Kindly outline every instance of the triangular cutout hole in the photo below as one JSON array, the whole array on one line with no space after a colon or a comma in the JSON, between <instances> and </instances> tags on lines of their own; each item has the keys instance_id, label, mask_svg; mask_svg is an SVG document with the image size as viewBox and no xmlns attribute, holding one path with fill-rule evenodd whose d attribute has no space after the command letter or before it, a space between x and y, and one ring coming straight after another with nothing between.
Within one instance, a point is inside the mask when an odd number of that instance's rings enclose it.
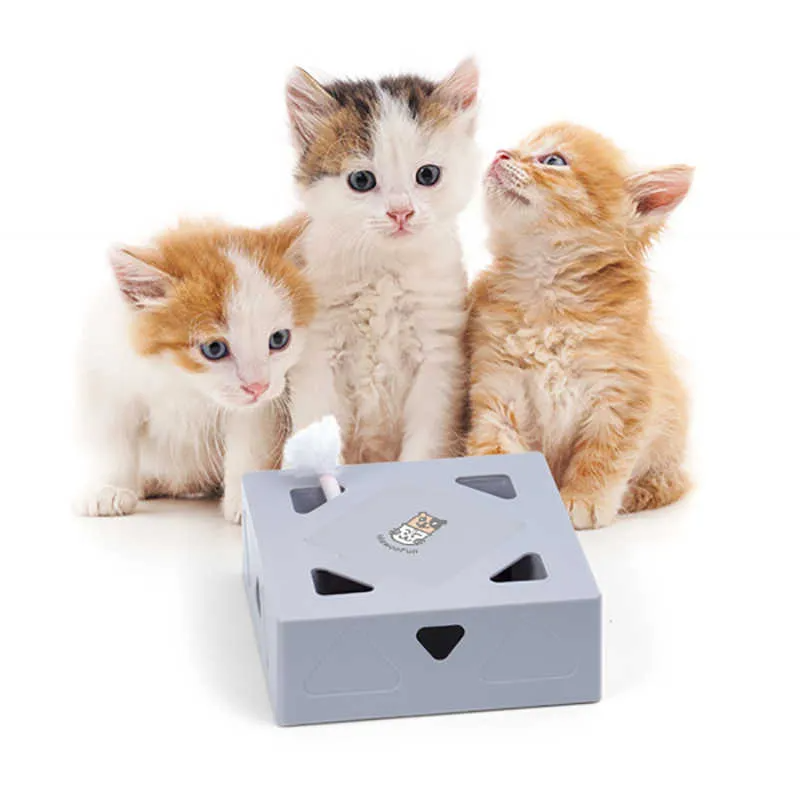
<instances>
[{"instance_id":1,"label":"triangular cutout hole","mask_svg":"<svg viewBox=\"0 0 800 800\"><path fill-rule=\"evenodd\" d=\"M467 476L456 478L456 483L503 499L514 499L517 495L515 488L509 476L505 475L479 475L475 476Z\"/></svg>"},{"instance_id":2,"label":"triangular cutout hole","mask_svg":"<svg viewBox=\"0 0 800 800\"><path fill-rule=\"evenodd\" d=\"M323 569L313 569L311 575L315 590L319 595L336 595L371 592L374 587L351 578Z\"/></svg>"},{"instance_id":3,"label":"triangular cutout hole","mask_svg":"<svg viewBox=\"0 0 800 800\"><path fill-rule=\"evenodd\" d=\"M453 651L465 634L464 628L458 625L423 627L417 631L416 638L425 650L436 660L445 660Z\"/></svg>"},{"instance_id":4,"label":"triangular cutout hole","mask_svg":"<svg viewBox=\"0 0 800 800\"><path fill-rule=\"evenodd\" d=\"M540 580L547 578L548 574L541 556L537 554L530 553L523 556L491 577L491 581L497 583L522 582Z\"/></svg>"}]
</instances>

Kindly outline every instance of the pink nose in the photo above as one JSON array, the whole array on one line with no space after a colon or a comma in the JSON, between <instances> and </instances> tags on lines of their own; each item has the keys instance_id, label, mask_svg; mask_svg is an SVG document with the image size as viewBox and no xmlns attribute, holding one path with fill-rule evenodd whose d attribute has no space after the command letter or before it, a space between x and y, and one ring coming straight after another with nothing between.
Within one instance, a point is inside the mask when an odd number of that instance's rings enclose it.
<instances>
[{"instance_id":1,"label":"pink nose","mask_svg":"<svg viewBox=\"0 0 800 800\"><path fill-rule=\"evenodd\" d=\"M387 211L387 216L395 222L400 228L404 227L407 222L415 213L412 208L404 208L400 209L392 209Z\"/></svg>"},{"instance_id":2,"label":"pink nose","mask_svg":"<svg viewBox=\"0 0 800 800\"><path fill-rule=\"evenodd\" d=\"M261 383L253 382L255 383L243 384L241 387L243 391L251 395L255 399L257 399L267 391L269 387L269 383Z\"/></svg>"},{"instance_id":3,"label":"pink nose","mask_svg":"<svg viewBox=\"0 0 800 800\"><path fill-rule=\"evenodd\" d=\"M494 158L495 163L506 160L511 160L511 154L507 151L503 150L499 150L496 154L495 159Z\"/></svg>"}]
</instances>

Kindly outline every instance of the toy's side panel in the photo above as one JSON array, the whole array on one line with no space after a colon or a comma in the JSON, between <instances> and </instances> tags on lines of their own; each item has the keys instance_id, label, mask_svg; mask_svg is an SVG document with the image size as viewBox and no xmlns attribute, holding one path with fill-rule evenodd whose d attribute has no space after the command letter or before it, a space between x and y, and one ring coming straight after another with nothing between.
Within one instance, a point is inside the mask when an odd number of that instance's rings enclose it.
<instances>
[{"instance_id":1,"label":"toy's side panel","mask_svg":"<svg viewBox=\"0 0 800 800\"><path fill-rule=\"evenodd\" d=\"M497 609L473 609L293 624L281 642L284 672L281 697L282 725L465 711L594 702L600 698L600 600Z\"/></svg>"},{"instance_id":2,"label":"toy's side panel","mask_svg":"<svg viewBox=\"0 0 800 800\"><path fill-rule=\"evenodd\" d=\"M502 616L502 634L497 640L495 649L484 658L480 672L484 697L499 704L535 706L598 701L601 697L601 626L600 601L592 600L569 601L542 607L514 608Z\"/></svg>"},{"instance_id":3,"label":"toy's side panel","mask_svg":"<svg viewBox=\"0 0 800 800\"><path fill-rule=\"evenodd\" d=\"M267 683L270 698L275 698L277 694L276 668L275 659L269 657L277 650L277 626L271 606L270 596L265 586L263 557L252 524L246 500L245 501L242 523L243 547L243 580L247 602L253 626L259 656Z\"/></svg>"}]
</instances>

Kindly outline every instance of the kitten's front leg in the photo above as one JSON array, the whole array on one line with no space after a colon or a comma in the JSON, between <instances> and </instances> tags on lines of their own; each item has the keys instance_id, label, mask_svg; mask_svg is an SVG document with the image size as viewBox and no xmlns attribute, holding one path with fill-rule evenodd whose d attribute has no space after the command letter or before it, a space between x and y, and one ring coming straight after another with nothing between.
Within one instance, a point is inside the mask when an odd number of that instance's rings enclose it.
<instances>
[{"instance_id":1,"label":"kitten's front leg","mask_svg":"<svg viewBox=\"0 0 800 800\"><path fill-rule=\"evenodd\" d=\"M531 427L528 421L533 417L524 390L524 377L519 369L495 368L483 370L476 369L473 374L470 392L470 427L467 445L467 456L521 453L534 449L541 449L541 436L535 436L536 441L529 444L522 431Z\"/></svg>"},{"instance_id":2,"label":"kitten's front leg","mask_svg":"<svg viewBox=\"0 0 800 800\"><path fill-rule=\"evenodd\" d=\"M404 418L404 435L400 461L415 461L455 456L460 436L460 424L465 394L465 366L460 341L454 337L453 343L428 357L419 367L406 402Z\"/></svg>"},{"instance_id":3,"label":"kitten's front leg","mask_svg":"<svg viewBox=\"0 0 800 800\"><path fill-rule=\"evenodd\" d=\"M336 393L333 370L331 366L329 353L323 343L319 339L306 345L303 360L292 370L290 381L292 429L300 430L330 414L334 415L341 425L341 403Z\"/></svg>"},{"instance_id":4,"label":"kitten's front leg","mask_svg":"<svg viewBox=\"0 0 800 800\"><path fill-rule=\"evenodd\" d=\"M626 397L621 400L606 396L597 399L584 419L561 483L561 496L576 529L588 529L608 526L614 519L620 508L624 494L642 444L643 426L647 404L642 398Z\"/></svg>"},{"instance_id":5,"label":"kitten's front leg","mask_svg":"<svg viewBox=\"0 0 800 800\"><path fill-rule=\"evenodd\" d=\"M275 402L264 408L230 413L226 421L225 440L224 489L222 508L225 519L234 524L240 524L242 515L242 478L246 473L266 469L280 469L283 448L290 425L289 416L283 403Z\"/></svg>"},{"instance_id":6,"label":"kitten's front leg","mask_svg":"<svg viewBox=\"0 0 800 800\"><path fill-rule=\"evenodd\" d=\"M113 398L87 392L82 400L80 421L81 437L90 461L90 479L73 504L75 512L83 516L119 516L131 514L138 503L139 483L139 448L140 414L133 404L115 403Z\"/></svg>"}]
</instances>

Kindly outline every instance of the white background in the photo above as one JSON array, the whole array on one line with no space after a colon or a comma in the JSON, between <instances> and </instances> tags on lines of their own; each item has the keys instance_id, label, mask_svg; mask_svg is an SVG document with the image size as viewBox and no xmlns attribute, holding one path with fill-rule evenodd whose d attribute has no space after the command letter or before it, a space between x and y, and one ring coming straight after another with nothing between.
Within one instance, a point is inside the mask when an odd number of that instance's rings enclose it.
<instances>
[{"instance_id":1,"label":"white background","mask_svg":"<svg viewBox=\"0 0 800 800\"><path fill-rule=\"evenodd\" d=\"M401 3L78 2L4 2L0 14L0 218L3 436L0 452L0 797L218 797L487 797L797 797L798 633L800 550L797 418L798 211L797 30L787 3L615 2L571 3ZM694 401L691 465L698 488L675 507L580 535L605 597L605 698L597 705L282 729L273 724L239 578L240 540L209 503L159 503L123 520L77 520L68 511L80 461L71 434L74 345L84 305L107 275L103 252L111 241L139 242L180 216L216 216L254 226L278 219L294 208L282 83L292 64L345 77L413 69L441 77L471 52L483 70L481 142L485 160L535 127L564 117L610 134L642 165L685 161L698 166L695 185L650 259L661 326L684 358ZM478 199L462 226L469 269L474 273L487 261Z\"/></svg>"}]
</instances>

